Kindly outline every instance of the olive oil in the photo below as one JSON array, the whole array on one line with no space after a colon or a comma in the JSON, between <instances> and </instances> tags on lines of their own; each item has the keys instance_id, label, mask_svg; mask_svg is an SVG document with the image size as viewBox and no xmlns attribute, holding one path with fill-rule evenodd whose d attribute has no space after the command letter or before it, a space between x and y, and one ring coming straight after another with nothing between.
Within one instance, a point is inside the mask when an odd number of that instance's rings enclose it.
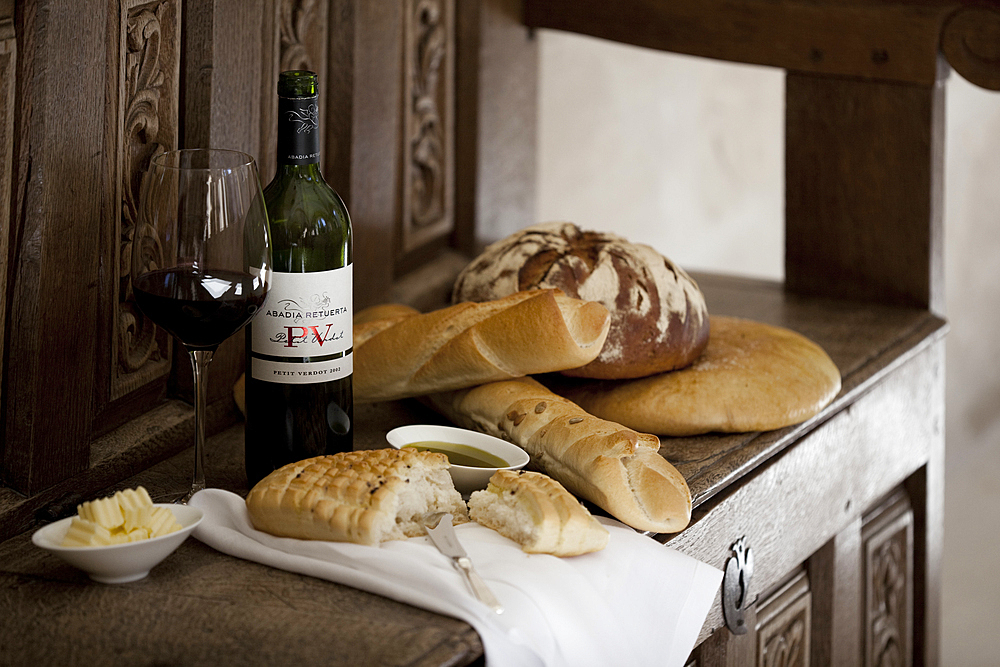
<instances>
[{"instance_id":1,"label":"olive oil","mask_svg":"<svg viewBox=\"0 0 1000 667\"><path fill-rule=\"evenodd\" d=\"M509 466L510 464L497 456L468 445L439 441L421 441L405 445L404 448L411 448L420 451L430 451L445 454L452 465L483 468L504 468Z\"/></svg>"}]
</instances>

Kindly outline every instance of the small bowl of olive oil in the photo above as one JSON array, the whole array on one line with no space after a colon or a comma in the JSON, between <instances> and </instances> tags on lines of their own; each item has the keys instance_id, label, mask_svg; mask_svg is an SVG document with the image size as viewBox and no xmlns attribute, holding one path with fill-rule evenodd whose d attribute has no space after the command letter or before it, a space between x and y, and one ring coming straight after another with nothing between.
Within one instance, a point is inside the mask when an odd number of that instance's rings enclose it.
<instances>
[{"instance_id":1,"label":"small bowl of olive oil","mask_svg":"<svg viewBox=\"0 0 1000 667\"><path fill-rule=\"evenodd\" d=\"M529 462L529 455L518 446L490 435L456 427L432 425L410 425L392 429L386 436L388 443L397 449L410 448L444 453L449 458L451 475L457 490L464 495L486 487L490 478L497 470L506 469L515 470L523 467Z\"/></svg>"}]
</instances>

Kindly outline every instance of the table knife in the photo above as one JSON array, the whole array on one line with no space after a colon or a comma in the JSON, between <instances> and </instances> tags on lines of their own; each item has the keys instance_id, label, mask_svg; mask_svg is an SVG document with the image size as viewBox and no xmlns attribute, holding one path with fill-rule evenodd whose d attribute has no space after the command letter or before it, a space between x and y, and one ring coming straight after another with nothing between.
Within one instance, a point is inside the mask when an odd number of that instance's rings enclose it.
<instances>
[{"instance_id":1,"label":"table knife","mask_svg":"<svg viewBox=\"0 0 1000 667\"><path fill-rule=\"evenodd\" d=\"M478 599L490 607L498 614L503 613L503 607L495 596L475 570L470 559L458 539L453 526L453 516L449 513L439 514L440 519L432 529L437 517L425 522L425 529L431 541L441 553L450 558L457 569L463 573L471 589Z\"/></svg>"}]
</instances>

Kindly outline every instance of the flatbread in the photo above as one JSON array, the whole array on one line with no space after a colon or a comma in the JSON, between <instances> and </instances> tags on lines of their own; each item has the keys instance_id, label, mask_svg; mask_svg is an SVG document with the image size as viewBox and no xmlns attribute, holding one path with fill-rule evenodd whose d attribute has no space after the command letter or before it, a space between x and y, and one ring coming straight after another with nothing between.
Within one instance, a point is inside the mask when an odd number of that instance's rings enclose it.
<instances>
[{"instance_id":1,"label":"flatbread","mask_svg":"<svg viewBox=\"0 0 1000 667\"><path fill-rule=\"evenodd\" d=\"M842 385L838 368L822 348L807 338L788 329L738 318L711 316L709 346L690 367L640 379L616 382L561 382L551 388L601 419L617 422L637 431L672 436L684 436L715 432L747 432L771 430L803 422L820 412L837 395Z\"/></svg>"}]
</instances>

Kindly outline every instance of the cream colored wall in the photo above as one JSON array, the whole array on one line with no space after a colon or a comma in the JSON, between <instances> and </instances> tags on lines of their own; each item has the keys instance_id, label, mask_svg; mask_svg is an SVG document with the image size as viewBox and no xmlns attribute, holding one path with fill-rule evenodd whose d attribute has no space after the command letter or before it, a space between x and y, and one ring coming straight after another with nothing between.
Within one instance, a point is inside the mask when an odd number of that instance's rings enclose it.
<instances>
[{"instance_id":1,"label":"cream colored wall","mask_svg":"<svg viewBox=\"0 0 1000 667\"><path fill-rule=\"evenodd\" d=\"M688 269L728 268L731 272L780 279L783 274L783 72L774 69L724 64L704 59L666 54L567 34L545 32L540 36L539 167L537 214L540 220L568 219L585 228L614 231L628 238L648 243Z\"/></svg>"},{"instance_id":2,"label":"cream colored wall","mask_svg":"<svg viewBox=\"0 0 1000 667\"><path fill-rule=\"evenodd\" d=\"M607 230L650 244L684 267L779 279L783 277L783 72L666 54L543 30L539 35L541 49L537 219L570 220L585 228ZM975 88L952 72L946 90L945 268L947 309L951 327L947 340L947 480L944 582L943 664L977 665L993 659L991 622L1000 607L1000 579L996 577L995 541L1000 518L1000 330L1000 94Z\"/></svg>"}]
</instances>

